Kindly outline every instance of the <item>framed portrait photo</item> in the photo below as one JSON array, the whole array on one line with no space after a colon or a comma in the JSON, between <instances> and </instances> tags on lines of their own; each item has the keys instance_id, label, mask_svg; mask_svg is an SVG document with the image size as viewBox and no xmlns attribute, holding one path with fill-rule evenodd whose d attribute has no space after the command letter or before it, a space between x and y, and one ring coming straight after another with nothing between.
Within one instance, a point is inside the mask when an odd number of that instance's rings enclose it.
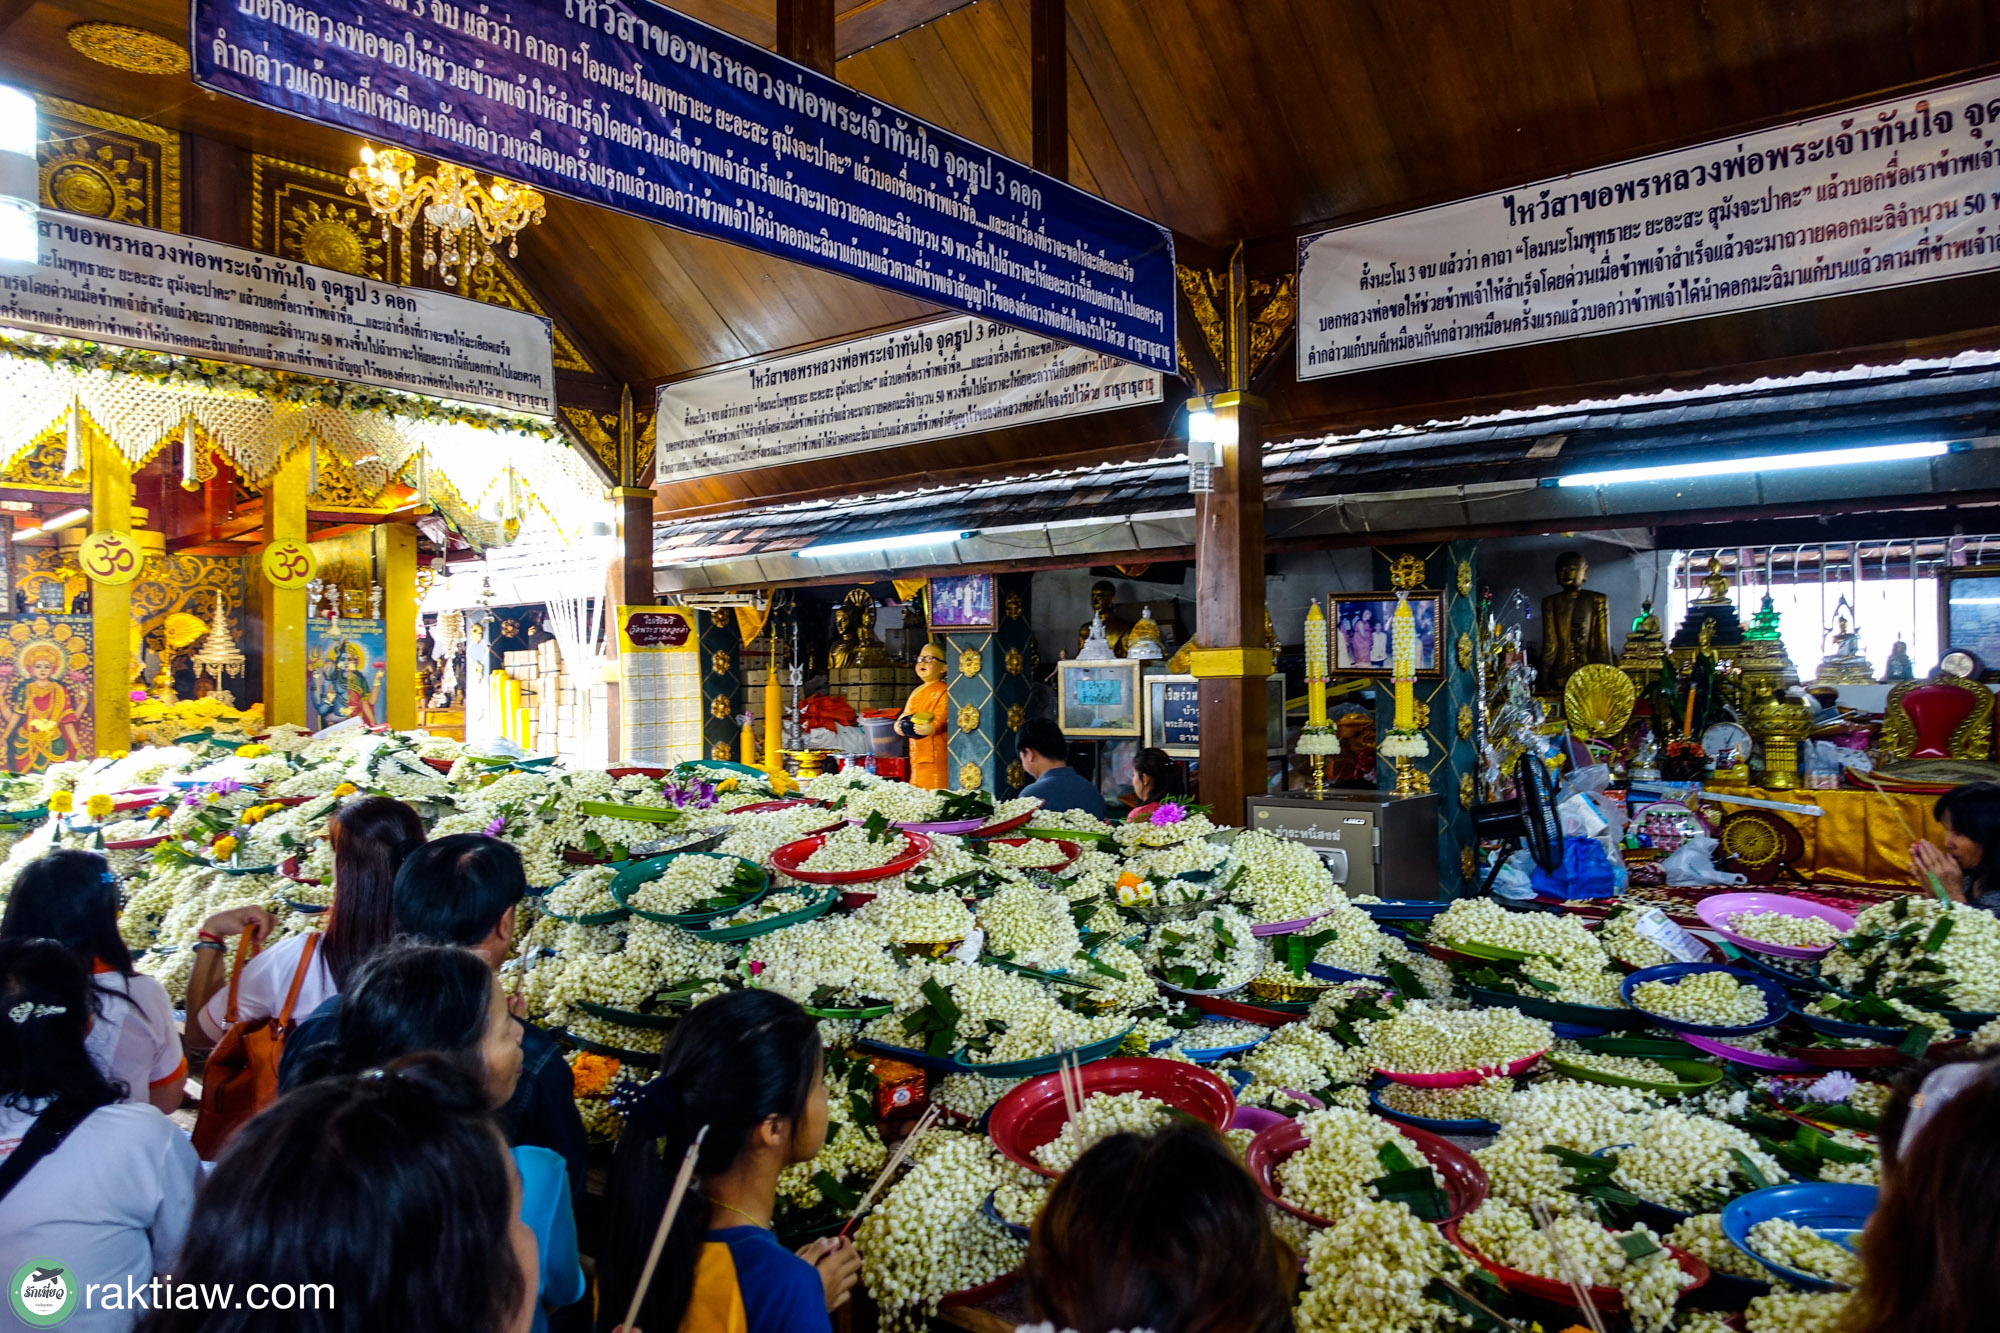
<instances>
[{"instance_id":1,"label":"framed portrait photo","mask_svg":"<svg viewBox=\"0 0 2000 1333\"><path fill-rule=\"evenodd\" d=\"M1394 671L1390 626L1398 600L1394 592L1332 593L1328 626L1331 674L1338 677L1390 677ZM1439 648L1439 628L1442 620L1441 593L1430 591L1407 594L1414 619L1417 639L1417 678L1435 679L1443 677Z\"/></svg>"},{"instance_id":2,"label":"framed portrait photo","mask_svg":"<svg viewBox=\"0 0 2000 1333\"><path fill-rule=\"evenodd\" d=\"M1995 664L2000 664L2000 565L1947 568L1939 572L1940 650L1947 655L1954 650L1975 654L1983 669L1980 674L1986 679L1993 679Z\"/></svg>"},{"instance_id":3,"label":"framed portrait photo","mask_svg":"<svg viewBox=\"0 0 2000 1333\"><path fill-rule=\"evenodd\" d=\"M991 574L931 577L928 581L928 596L931 629L935 632L991 631L997 628L995 576Z\"/></svg>"}]
</instances>

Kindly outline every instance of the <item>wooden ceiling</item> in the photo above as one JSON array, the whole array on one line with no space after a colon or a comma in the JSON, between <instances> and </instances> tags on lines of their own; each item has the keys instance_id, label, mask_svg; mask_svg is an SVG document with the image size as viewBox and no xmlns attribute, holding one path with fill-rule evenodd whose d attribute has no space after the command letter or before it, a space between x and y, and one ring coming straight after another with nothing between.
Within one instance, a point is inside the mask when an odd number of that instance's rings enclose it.
<instances>
[{"instance_id":1,"label":"wooden ceiling","mask_svg":"<svg viewBox=\"0 0 2000 1333\"><path fill-rule=\"evenodd\" d=\"M2000 63L2000 8L1985 0L1088 0L1068 0L1070 177L1081 186L1176 229L1186 261L1248 239L1254 270L1284 271L1300 231L1589 166ZM547 222L522 239L520 268L606 372L637 387L922 317L927 307L898 295L570 201L553 200ZM1994 285L1963 280L1881 298L1852 298L1644 334L1618 335L1295 386L1282 365L1268 391L1291 432L1549 392L1549 385L1604 385L1879 345L1925 346L1993 335ZM1019 159L1030 156L1029 0L836 0L840 80ZM198 91L183 78L139 78L98 67L68 48L63 32L81 19L112 19L185 41L185 0L0 0L0 78L235 145L344 170L360 147L354 138ZM706 505L1031 459L1110 457L1158 447L1169 416L1143 410L675 488L672 505ZM676 7L754 42L774 42L776 0L682 0Z\"/></svg>"}]
</instances>

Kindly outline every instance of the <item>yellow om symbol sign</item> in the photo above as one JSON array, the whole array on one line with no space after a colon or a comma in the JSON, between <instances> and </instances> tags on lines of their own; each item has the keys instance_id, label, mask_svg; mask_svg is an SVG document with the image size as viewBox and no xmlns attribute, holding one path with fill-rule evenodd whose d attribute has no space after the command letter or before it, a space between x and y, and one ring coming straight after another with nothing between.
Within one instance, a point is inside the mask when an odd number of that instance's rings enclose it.
<instances>
[{"instance_id":1,"label":"yellow om symbol sign","mask_svg":"<svg viewBox=\"0 0 2000 1333\"><path fill-rule=\"evenodd\" d=\"M297 541L288 540L275 543L266 549L262 558L263 570L268 581L277 587L291 589L303 587L316 573L317 561L308 547Z\"/></svg>"},{"instance_id":2,"label":"yellow om symbol sign","mask_svg":"<svg viewBox=\"0 0 2000 1333\"><path fill-rule=\"evenodd\" d=\"M87 537L78 549L78 566L93 582L113 586L129 584L138 577L144 560L143 553L129 534L118 531L102 531Z\"/></svg>"}]
</instances>

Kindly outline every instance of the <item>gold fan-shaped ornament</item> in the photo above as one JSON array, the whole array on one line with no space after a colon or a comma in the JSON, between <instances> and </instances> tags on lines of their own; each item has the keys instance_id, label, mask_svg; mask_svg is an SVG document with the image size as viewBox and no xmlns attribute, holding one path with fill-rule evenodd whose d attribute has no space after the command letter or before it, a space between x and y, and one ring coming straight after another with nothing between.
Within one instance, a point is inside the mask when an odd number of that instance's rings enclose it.
<instances>
[{"instance_id":1,"label":"gold fan-shaped ornament","mask_svg":"<svg viewBox=\"0 0 2000 1333\"><path fill-rule=\"evenodd\" d=\"M1636 698L1636 689L1630 677L1615 667L1602 664L1588 664L1579 668L1570 676L1564 691L1565 715L1573 731L1587 737L1611 737L1622 731L1630 721Z\"/></svg>"}]
</instances>

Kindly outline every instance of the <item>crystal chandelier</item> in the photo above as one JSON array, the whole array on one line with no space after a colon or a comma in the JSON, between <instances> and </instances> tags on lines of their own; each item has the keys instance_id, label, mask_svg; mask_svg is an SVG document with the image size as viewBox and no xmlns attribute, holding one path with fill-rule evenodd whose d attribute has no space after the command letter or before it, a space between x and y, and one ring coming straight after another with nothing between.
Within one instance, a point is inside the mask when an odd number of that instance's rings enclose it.
<instances>
[{"instance_id":1,"label":"crystal chandelier","mask_svg":"<svg viewBox=\"0 0 2000 1333\"><path fill-rule=\"evenodd\" d=\"M392 227L403 232L406 248L411 228L423 223L423 268L440 270L446 285L454 285L476 264L492 264L496 245L506 241L510 258L517 253L516 234L545 217L545 200L539 191L495 177L485 186L474 172L440 160L435 175L417 175L415 158L403 149L362 147L362 166L349 170L348 193L359 195L382 221L383 241L390 242Z\"/></svg>"}]
</instances>

